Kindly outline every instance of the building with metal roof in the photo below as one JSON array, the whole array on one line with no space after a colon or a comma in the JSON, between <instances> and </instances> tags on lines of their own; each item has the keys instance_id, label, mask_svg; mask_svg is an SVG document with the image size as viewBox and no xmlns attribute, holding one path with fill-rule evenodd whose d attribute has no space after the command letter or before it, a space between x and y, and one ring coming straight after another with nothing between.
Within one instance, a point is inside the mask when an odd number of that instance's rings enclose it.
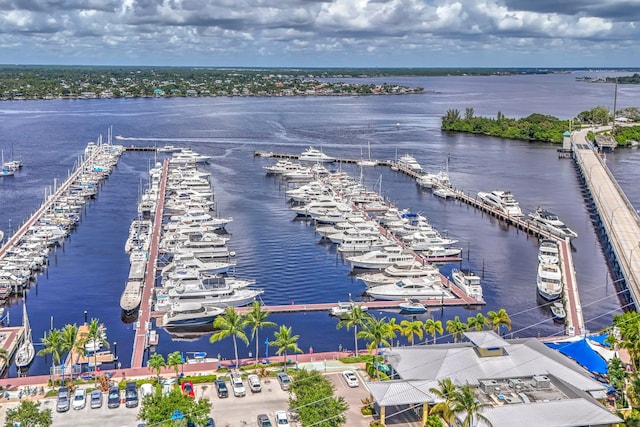
<instances>
[{"instance_id":1,"label":"building with metal roof","mask_svg":"<svg viewBox=\"0 0 640 427\"><path fill-rule=\"evenodd\" d=\"M385 420L385 406L422 406L424 423L430 406L439 402L438 396L429 390L438 389L438 380L449 378L458 386L469 384L474 388L476 399L485 406L481 414L495 427L512 426L517 418L519 427L536 426L611 426L622 421L619 417L611 413L597 400L606 398L607 386L593 379L590 373L572 360L551 349L535 338L525 338L505 340L492 331L465 332L468 342L393 348L382 352L386 362L392 366L396 380L377 382L366 382L367 386L380 410L381 422ZM483 421L476 420L475 426L490 426Z\"/></svg>"}]
</instances>

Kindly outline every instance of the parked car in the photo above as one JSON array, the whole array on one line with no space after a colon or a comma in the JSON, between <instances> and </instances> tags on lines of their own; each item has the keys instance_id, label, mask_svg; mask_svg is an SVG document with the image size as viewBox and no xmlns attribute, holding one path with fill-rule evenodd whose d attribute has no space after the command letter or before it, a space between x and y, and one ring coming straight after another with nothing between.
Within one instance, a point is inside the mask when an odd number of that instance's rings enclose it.
<instances>
[{"instance_id":1,"label":"parked car","mask_svg":"<svg viewBox=\"0 0 640 427\"><path fill-rule=\"evenodd\" d=\"M238 397L242 397L246 395L246 390L244 386L243 380L239 374L236 374L231 376L231 383L234 395L234 396Z\"/></svg>"},{"instance_id":2,"label":"parked car","mask_svg":"<svg viewBox=\"0 0 640 427\"><path fill-rule=\"evenodd\" d=\"M140 385L140 397L143 401L145 396L154 394L155 390L155 387L151 384L149 383L145 383Z\"/></svg>"},{"instance_id":3,"label":"parked car","mask_svg":"<svg viewBox=\"0 0 640 427\"><path fill-rule=\"evenodd\" d=\"M102 406L103 400L103 396L101 391L99 390L93 390L90 395L90 407L93 409L101 408Z\"/></svg>"},{"instance_id":4,"label":"parked car","mask_svg":"<svg viewBox=\"0 0 640 427\"><path fill-rule=\"evenodd\" d=\"M195 398L195 391L193 383L190 381L184 381L186 382L182 382L181 387L182 393L187 396L193 398Z\"/></svg>"},{"instance_id":5,"label":"parked car","mask_svg":"<svg viewBox=\"0 0 640 427\"><path fill-rule=\"evenodd\" d=\"M215 423L213 419L214 418L209 417L203 427L215 427Z\"/></svg>"},{"instance_id":6,"label":"parked car","mask_svg":"<svg viewBox=\"0 0 640 427\"><path fill-rule=\"evenodd\" d=\"M109 389L108 398L108 408L118 408L120 405L120 392L118 388L119 387L112 387Z\"/></svg>"},{"instance_id":7,"label":"parked car","mask_svg":"<svg viewBox=\"0 0 640 427\"><path fill-rule=\"evenodd\" d=\"M357 377L355 373L353 371L347 370L342 373L343 376L348 386L353 388L359 386L359 382Z\"/></svg>"},{"instance_id":8,"label":"parked car","mask_svg":"<svg viewBox=\"0 0 640 427\"><path fill-rule=\"evenodd\" d=\"M259 414L257 417L257 423L258 427L272 427L270 420L266 414Z\"/></svg>"},{"instance_id":9,"label":"parked car","mask_svg":"<svg viewBox=\"0 0 640 427\"><path fill-rule=\"evenodd\" d=\"M276 411L275 414L275 421L276 427L290 427L290 426L286 411Z\"/></svg>"},{"instance_id":10,"label":"parked car","mask_svg":"<svg viewBox=\"0 0 640 427\"><path fill-rule=\"evenodd\" d=\"M220 398L227 398L228 396L228 389L226 384L225 381L221 380L217 379L219 380L215 380L215 384L217 395Z\"/></svg>"},{"instance_id":11,"label":"parked car","mask_svg":"<svg viewBox=\"0 0 640 427\"><path fill-rule=\"evenodd\" d=\"M125 386L125 406L129 408L138 407L138 397L137 382L127 382Z\"/></svg>"},{"instance_id":12,"label":"parked car","mask_svg":"<svg viewBox=\"0 0 640 427\"><path fill-rule=\"evenodd\" d=\"M277 379L280 384L281 389L286 391L287 390L288 390L291 383L291 380L287 373L281 372L277 374Z\"/></svg>"},{"instance_id":13,"label":"parked car","mask_svg":"<svg viewBox=\"0 0 640 427\"><path fill-rule=\"evenodd\" d=\"M260 378L255 374L252 374L248 375L247 380L250 390L254 393L262 391L261 390L261 385Z\"/></svg>"},{"instance_id":14,"label":"parked car","mask_svg":"<svg viewBox=\"0 0 640 427\"><path fill-rule=\"evenodd\" d=\"M74 410L79 410L85 408L86 404L86 390L83 388L78 387L75 390L73 399L72 406Z\"/></svg>"},{"instance_id":15,"label":"parked car","mask_svg":"<svg viewBox=\"0 0 640 427\"><path fill-rule=\"evenodd\" d=\"M70 407L69 398L69 391L67 387L60 387L58 391L58 396L56 406L56 412L64 412L68 411Z\"/></svg>"}]
</instances>

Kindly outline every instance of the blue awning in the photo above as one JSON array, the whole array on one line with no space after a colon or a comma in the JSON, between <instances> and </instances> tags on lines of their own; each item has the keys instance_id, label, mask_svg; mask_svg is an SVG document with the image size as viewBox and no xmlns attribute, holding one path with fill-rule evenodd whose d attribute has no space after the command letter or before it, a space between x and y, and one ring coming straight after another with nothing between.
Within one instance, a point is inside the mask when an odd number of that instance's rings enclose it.
<instances>
[{"instance_id":1,"label":"blue awning","mask_svg":"<svg viewBox=\"0 0 640 427\"><path fill-rule=\"evenodd\" d=\"M609 333L603 333L605 334L595 335L591 335L586 338L590 340L594 341L605 347L610 347L610 345L604 341L609 337Z\"/></svg>"},{"instance_id":2,"label":"blue awning","mask_svg":"<svg viewBox=\"0 0 640 427\"><path fill-rule=\"evenodd\" d=\"M578 341L559 343L546 343L547 346L558 351L574 360L589 371L594 373L607 374L608 370L607 362L594 350L590 347L584 338Z\"/></svg>"}]
</instances>

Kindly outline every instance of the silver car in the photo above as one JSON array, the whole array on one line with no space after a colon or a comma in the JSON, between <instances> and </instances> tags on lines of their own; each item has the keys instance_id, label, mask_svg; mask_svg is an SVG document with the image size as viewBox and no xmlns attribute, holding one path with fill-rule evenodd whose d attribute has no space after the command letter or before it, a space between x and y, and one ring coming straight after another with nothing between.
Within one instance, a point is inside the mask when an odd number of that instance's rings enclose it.
<instances>
[{"instance_id":1,"label":"silver car","mask_svg":"<svg viewBox=\"0 0 640 427\"><path fill-rule=\"evenodd\" d=\"M93 390L90 395L90 408L94 409L101 408L102 406L103 400L103 396L100 390Z\"/></svg>"}]
</instances>

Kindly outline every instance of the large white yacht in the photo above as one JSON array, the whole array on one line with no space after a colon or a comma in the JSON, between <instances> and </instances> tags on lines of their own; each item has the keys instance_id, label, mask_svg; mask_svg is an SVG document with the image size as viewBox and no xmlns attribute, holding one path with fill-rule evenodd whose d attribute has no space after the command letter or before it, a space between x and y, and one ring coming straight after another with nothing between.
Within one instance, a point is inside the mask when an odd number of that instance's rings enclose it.
<instances>
[{"instance_id":1,"label":"large white yacht","mask_svg":"<svg viewBox=\"0 0 640 427\"><path fill-rule=\"evenodd\" d=\"M184 302L173 304L171 307L163 316L162 320L165 327L184 326L206 325L213 322L216 317L224 312L224 308L206 306L200 303L194 302Z\"/></svg>"},{"instance_id":2,"label":"large white yacht","mask_svg":"<svg viewBox=\"0 0 640 427\"><path fill-rule=\"evenodd\" d=\"M559 264L559 251L558 244L554 241L549 239L545 239L540 242L538 254L538 262L545 264Z\"/></svg>"},{"instance_id":3,"label":"large white yacht","mask_svg":"<svg viewBox=\"0 0 640 427\"><path fill-rule=\"evenodd\" d=\"M538 292L542 298L551 301L559 298L562 294L563 289L562 280L562 276L560 268L558 264L539 263L537 277L537 286Z\"/></svg>"},{"instance_id":4,"label":"large white yacht","mask_svg":"<svg viewBox=\"0 0 640 427\"><path fill-rule=\"evenodd\" d=\"M298 159L301 161L325 163L335 162L335 158L329 156L324 153L320 150L316 149L312 147L309 147L299 155Z\"/></svg>"},{"instance_id":5,"label":"large white yacht","mask_svg":"<svg viewBox=\"0 0 640 427\"><path fill-rule=\"evenodd\" d=\"M395 245L391 245L375 251L368 252L364 254L347 257L346 259L351 265L352 269L373 269L382 270L396 263L409 262L416 260L413 252L405 250L399 246Z\"/></svg>"},{"instance_id":6,"label":"large white yacht","mask_svg":"<svg viewBox=\"0 0 640 427\"><path fill-rule=\"evenodd\" d=\"M405 154L398 158L397 162L399 166L411 170L415 172L422 172L422 166L418 162L415 157L409 154Z\"/></svg>"},{"instance_id":7,"label":"large white yacht","mask_svg":"<svg viewBox=\"0 0 640 427\"><path fill-rule=\"evenodd\" d=\"M466 271L457 269L452 269L452 277L455 284L461 289L469 296L474 298L478 301L482 301L483 297L483 291L481 285L481 278L470 271Z\"/></svg>"},{"instance_id":8,"label":"large white yacht","mask_svg":"<svg viewBox=\"0 0 640 427\"><path fill-rule=\"evenodd\" d=\"M537 208L535 211L529 214L530 221L534 222L537 226L546 231L563 239L568 238L572 239L577 237L577 233L564 224L558 217L557 215L543 208Z\"/></svg>"},{"instance_id":9,"label":"large white yacht","mask_svg":"<svg viewBox=\"0 0 640 427\"><path fill-rule=\"evenodd\" d=\"M423 277L419 278L404 278L392 284L382 285L369 288L365 291L371 297L379 300L396 301L403 301L407 299L417 299L419 300L451 298L451 294L442 287L441 281L432 279L431 277Z\"/></svg>"},{"instance_id":10,"label":"large white yacht","mask_svg":"<svg viewBox=\"0 0 640 427\"><path fill-rule=\"evenodd\" d=\"M405 278L415 278L428 276L439 277L439 270L431 264L428 263L424 264L414 260L409 262L399 262L387 267L382 271L364 273L357 276L357 278L361 280L369 287L395 283L399 280Z\"/></svg>"},{"instance_id":11,"label":"large white yacht","mask_svg":"<svg viewBox=\"0 0 640 427\"><path fill-rule=\"evenodd\" d=\"M512 217L522 217L523 214L518 202L515 199L512 193L508 191L499 190L495 190L490 192L479 192L477 195L480 200L486 204L499 210Z\"/></svg>"}]
</instances>

